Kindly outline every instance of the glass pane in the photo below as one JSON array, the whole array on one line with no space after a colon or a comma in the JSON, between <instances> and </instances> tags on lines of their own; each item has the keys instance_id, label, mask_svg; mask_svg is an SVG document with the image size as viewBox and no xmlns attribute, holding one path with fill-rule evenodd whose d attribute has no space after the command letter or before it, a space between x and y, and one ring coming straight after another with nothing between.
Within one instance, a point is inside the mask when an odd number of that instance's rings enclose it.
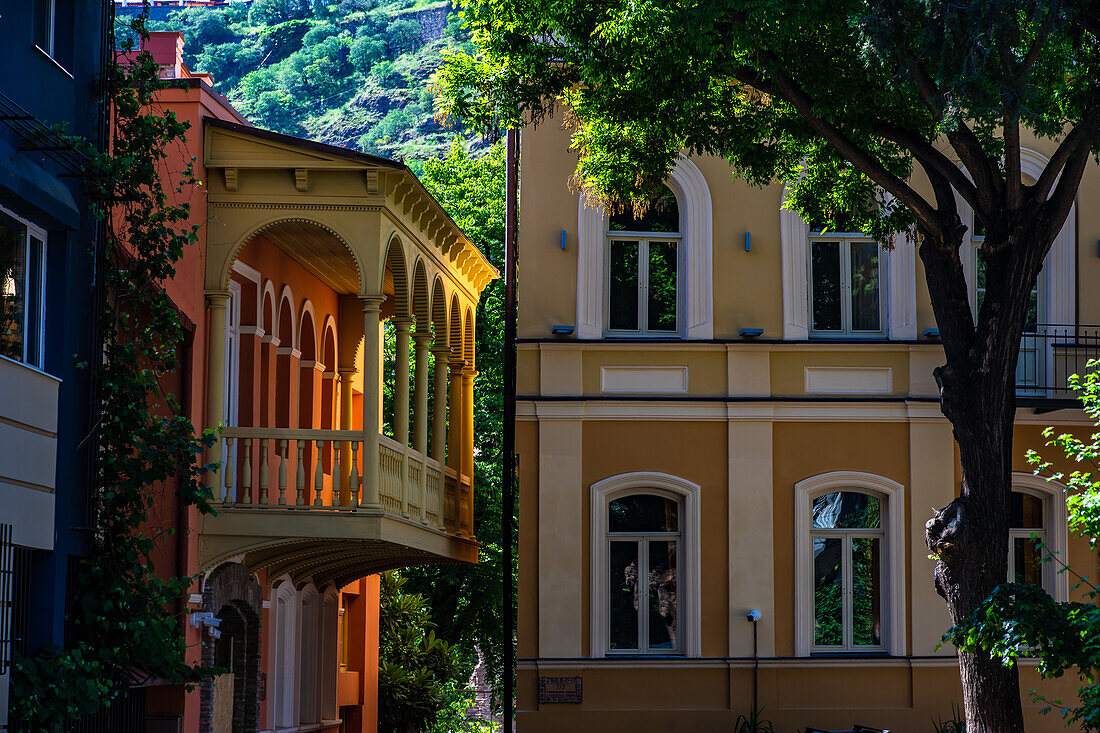
<instances>
[{"instance_id":1,"label":"glass pane","mask_svg":"<svg viewBox=\"0 0 1100 733\"><path fill-rule=\"evenodd\" d=\"M1038 292L1037 288L1033 288L1029 295L1025 324L1024 328L1025 332L1035 332L1038 321Z\"/></svg>"},{"instance_id":2,"label":"glass pane","mask_svg":"<svg viewBox=\"0 0 1100 733\"><path fill-rule=\"evenodd\" d=\"M676 541L650 541L649 546L649 576L648 591L649 637L648 644L650 650L675 650L678 645L678 617L676 571Z\"/></svg>"},{"instance_id":3,"label":"glass pane","mask_svg":"<svg viewBox=\"0 0 1100 733\"><path fill-rule=\"evenodd\" d=\"M1010 527L1020 529L1043 528L1043 500L1030 494L1015 491L1011 493L1010 504Z\"/></svg>"},{"instance_id":4,"label":"glass pane","mask_svg":"<svg viewBox=\"0 0 1100 733\"><path fill-rule=\"evenodd\" d=\"M621 242L615 241L610 244L610 302L609 327L614 330L635 330L639 329L638 318L639 275L638 264L638 242Z\"/></svg>"},{"instance_id":5,"label":"glass pane","mask_svg":"<svg viewBox=\"0 0 1100 733\"><path fill-rule=\"evenodd\" d=\"M987 272L987 267L980 250L976 254L976 306L979 313L984 302L986 288Z\"/></svg>"},{"instance_id":6,"label":"glass pane","mask_svg":"<svg viewBox=\"0 0 1100 733\"><path fill-rule=\"evenodd\" d=\"M842 538L813 538L814 586L814 644L818 646L839 646L843 644L842 599L842 573L841 564Z\"/></svg>"},{"instance_id":7,"label":"glass pane","mask_svg":"<svg viewBox=\"0 0 1100 733\"><path fill-rule=\"evenodd\" d=\"M880 540L876 538L857 538L852 538L852 600L853 644L857 646L877 646L882 644L881 623L881 587Z\"/></svg>"},{"instance_id":8,"label":"glass pane","mask_svg":"<svg viewBox=\"0 0 1100 733\"><path fill-rule=\"evenodd\" d=\"M1013 565L1014 581L1042 586L1042 564L1040 542L1036 539L1029 537L1013 537Z\"/></svg>"},{"instance_id":9,"label":"glass pane","mask_svg":"<svg viewBox=\"0 0 1100 733\"><path fill-rule=\"evenodd\" d=\"M677 302L677 261L676 244L672 242L650 242L648 246L648 330L676 332L677 328L676 310Z\"/></svg>"},{"instance_id":10,"label":"glass pane","mask_svg":"<svg viewBox=\"0 0 1100 733\"><path fill-rule=\"evenodd\" d=\"M33 0L33 42L46 52L52 54L52 7L55 0Z\"/></svg>"},{"instance_id":11,"label":"glass pane","mask_svg":"<svg viewBox=\"0 0 1100 733\"><path fill-rule=\"evenodd\" d=\"M26 228L16 220L0 213L0 355L21 361L25 359L24 348L24 330L26 299Z\"/></svg>"},{"instance_id":12,"label":"glass pane","mask_svg":"<svg viewBox=\"0 0 1100 733\"><path fill-rule=\"evenodd\" d=\"M655 198L645 212L639 217L630 211L613 214L609 217L609 231L650 232L659 232L674 233L679 232L679 214L677 201L674 194L666 187L661 195Z\"/></svg>"},{"instance_id":13,"label":"glass pane","mask_svg":"<svg viewBox=\"0 0 1100 733\"><path fill-rule=\"evenodd\" d=\"M612 500L609 504L608 517L608 529L612 532L678 532L678 502L665 497L645 494L637 494Z\"/></svg>"},{"instance_id":14,"label":"glass pane","mask_svg":"<svg viewBox=\"0 0 1100 733\"><path fill-rule=\"evenodd\" d=\"M27 361L37 366L42 367L40 355L41 349L42 324L44 316L44 296L42 292L42 286L44 243L32 236L30 240L29 258L27 270L27 298L26 339Z\"/></svg>"},{"instance_id":15,"label":"glass pane","mask_svg":"<svg viewBox=\"0 0 1100 733\"><path fill-rule=\"evenodd\" d=\"M812 293L812 329L816 331L838 331L842 329L841 312L840 253L839 242L811 242Z\"/></svg>"},{"instance_id":16,"label":"glass pane","mask_svg":"<svg viewBox=\"0 0 1100 733\"><path fill-rule=\"evenodd\" d=\"M815 497L812 505L813 527L818 528L863 529L872 529L881 527L881 504L878 498L867 494L855 492L835 492Z\"/></svg>"},{"instance_id":17,"label":"glass pane","mask_svg":"<svg viewBox=\"0 0 1100 733\"><path fill-rule=\"evenodd\" d=\"M878 246L875 242L852 242L851 247L851 267L852 331L880 331Z\"/></svg>"},{"instance_id":18,"label":"glass pane","mask_svg":"<svg viewBox=\"0 0 1100 733\"><path fill-rule=\"evenodd\" d=\"M609 607L610 649L617 650L631 650L638 649L639 626L638 603L638 542L610 542Z\"/></svg>"}]
</instances>

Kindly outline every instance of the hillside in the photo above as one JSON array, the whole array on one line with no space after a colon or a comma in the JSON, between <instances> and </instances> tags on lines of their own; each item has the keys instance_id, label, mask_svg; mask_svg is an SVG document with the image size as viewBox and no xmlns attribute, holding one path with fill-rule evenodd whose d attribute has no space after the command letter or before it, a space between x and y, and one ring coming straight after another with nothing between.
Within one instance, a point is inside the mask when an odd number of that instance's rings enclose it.
<instances>
[{"instance_id":1,"label":"hillside","mask_svg":"<svg viewBox=\"0 0 1100 733\"><path fill-rule=\"evenodd\" d=\"M457 132L434 121L430 81L446 49L465 44L459 17L448 2L345 0L337 4L313 0L256 0L251 5L237 4L222 9L186 8L150 18L149 30L179 30L185 35L185 61L193 71L212 73L215 85L253 124L277 131L394 158L421 159L446 155ZM118 27L125 27L128 13L119 10ZM472 140L474 149L483 147Z\"/></svg>"}]
</instances>

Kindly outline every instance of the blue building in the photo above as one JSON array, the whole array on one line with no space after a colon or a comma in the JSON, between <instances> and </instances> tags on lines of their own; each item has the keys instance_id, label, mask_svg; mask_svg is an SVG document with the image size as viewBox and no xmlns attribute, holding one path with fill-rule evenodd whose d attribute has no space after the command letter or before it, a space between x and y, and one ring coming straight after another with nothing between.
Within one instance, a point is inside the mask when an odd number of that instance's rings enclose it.
<instances>
[{"instance_id":1,"label":"blue building","mask_svg":"<svg viewBox=\"0 0 1100 733\"><path fill-rule=\"evenodd\" d=\"M55 131L59 127L93 141L102 138L104 114L96 85L105 61L111 4L102 0L0 0L0 730L7 730L10 665L13 651L32 654L44 645L64 646L71 560L86 551L93 523L91 420L95 403L88 369L77 369L78 362L94 363L97 307L96 251L98 227L83 201L80 158Z\"/></svg>"}]
</instances>

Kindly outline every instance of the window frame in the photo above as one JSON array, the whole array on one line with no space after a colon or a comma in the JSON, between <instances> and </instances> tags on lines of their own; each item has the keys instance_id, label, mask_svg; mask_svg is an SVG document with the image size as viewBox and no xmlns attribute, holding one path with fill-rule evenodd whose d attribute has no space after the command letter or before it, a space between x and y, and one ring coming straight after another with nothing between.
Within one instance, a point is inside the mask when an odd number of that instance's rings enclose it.
<instances>
[{"instance_id":1,"label":"window frame","mask_svg":"<svg viewBox=\"0 0 1100 733\"><path fill-rule=\"evenodd\" d=\"M886 324L887 313L886 306L887 294L884 285L888 280L884 271L886 259L883 246L863 232L833 232L822 234L810 230L807 239L807 254L806 258L807 272L808 333L810 338L873 339L887 339ZM813 298L814 284L813 247L815 243L838 243L841 297L841 330L818 330L814 328L814 307ZM852 243L875 243L877 248L878 288L878 314L879 328L875 330L852 330L851 259Z\"/></svg>"},{"instance_id":2,"label":"window frame","mask_svg":"<svg viewBox=\"0 0 1100 733\"><path fill-rule=\"evenodd\" d=\"M56 61L56 34L57 12L57 0L32 0L32 42L34 46L52 60ZM49 11L49 17L46 25L47 37L45 40L47 45L44 47L39 43L39 39L35 37L35 30L34 25L37 21L37 2L48 3Z\"/></svg>"},{"instance_id":3,"label":"window frame","mask_svg":"<svg viewBox=\"0 0 1100 733\"><path fill-rule=\"evenodd\" d=\"M23 358L3 357L40 371L45 371L45 339L47 266L48 234L45 229L0 205L0 212L20 223L26 230L23 243L25 263L30 263L32 244L37 239L38 259L40 264L36 291L38 296L37 310L38 314L35 338L37 349L33 360L29 358L30 344L30 320L31 308L26 306L23 310ZM28 274L25 267L24 278ZM25 281L23 290L27 290Z\"/></svg>"},{"instance_id":4,"label":"window frame","mask_svg":"<svg viewBox=\"0 0 1100 733\"><path fill-rule=\"evenodd\" d=\"M881 475L856 471L833 471L806 478L795 484L795 656L801 657L861 654L872 656L906 656L906 595L905 486ZM875 496L882 502L881 526L884 531L882 549L883 578L881 584L883 594L882 617L882 648L873 648L814 650L813 564L811 532L816 531L812 527L811 502L818 496L839 491L859 492ZM865 530L843 530L858 532Z\"/></svg>"},{"instance_id":5,"label":"window frame","mask_svg":"<svg viewBox=\"0 0 1100 733\"><path fill-rule=\"evenodd\" d=\"M1033 496L1041 500L1043 509L1043 526L1042 530L1019 528L1009 528L1007 581L1012 583L1015 579L1013 573L1014 537L1029 538L1035 535L1042 535L1044 557L1052 555L1068 564L1068 525L1066 505L1066 491L1063 485L1054 481L1047 481L1030 473L1014 472L1012 478L1012 491ZM1045 561L1042 570L1042 588L1058 602L1069 601L1069 580L1066 572L1058 572L1057 561Z\"/></svg>"},{"instance_id":6,"label":"window frame","mask_svg":"<svg viewBox=\"0 0 1100 733\"><path fill-rule=\"evenodd\" d=\"M630 472L609 477L590 485L590 563L589 574L590 636L589 657L697 658L701 656L701 635L700 486L681 477L659 472ZM609 619L609 582L610 544L608 528L608 505L615 499L634 494L653 494L680 501L677 561L677 622L679 641L677 651L657 650L645 652L638 650L610 650ZM663 533L643 533L657 537Z\"/></svg>"},{"instance_id":7,"label":"window frame","mask_svg":"<svg viewBox=\"0 0 1100 733\"><path fill-rule=\"evenodd\" d=\"M679 233L621 231L608 229L605 237L604 264L605 279L603 312L604 336L611 338L637 337L677 339L682 338L683 290L683 269L684 265L683 236ZM648 327L649 245L654 242L661 243L674 243L676 247L676 331L653 330ZM614 242L636 242L638 247L638 285L637 289L638 329L611 329L611 299L612 295L611 272L611 249Z\"/></svg>"}]
</instances>

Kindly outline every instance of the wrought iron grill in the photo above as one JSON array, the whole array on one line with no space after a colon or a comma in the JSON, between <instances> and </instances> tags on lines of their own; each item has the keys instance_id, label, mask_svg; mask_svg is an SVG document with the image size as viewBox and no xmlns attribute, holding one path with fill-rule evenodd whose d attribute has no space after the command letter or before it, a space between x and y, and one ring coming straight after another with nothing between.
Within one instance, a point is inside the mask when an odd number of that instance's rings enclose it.
<instances>
[{"instance_id":1,"label":"wrought iron grill","mask_svg":"<svg viewBox=\"0 0 1100 733\"><path fill-rule=\"evenodd\" d=\"M1016 372L1016 388L1018 396L1054 399L1075 399L1075 394L1069 387L1069 377L1074 374L1083 375L1088 371L1088 361L1100 358L1100 326L1053 324L1039 324L1029 328L1022 337Z\"/></svg>"},{"instance_id":2,"label":"wrought iron grill","mask_svg":"<svg viewBox=\"0 0 1100 733\"><path fill-rule=\"evenodd\" d=\"M0 676L8 672L12 656L12 614L13 606L12 597L14 569L14 546L12 540L13 527L9 524L0 524Z\"/></svg>"}]
</instances>

